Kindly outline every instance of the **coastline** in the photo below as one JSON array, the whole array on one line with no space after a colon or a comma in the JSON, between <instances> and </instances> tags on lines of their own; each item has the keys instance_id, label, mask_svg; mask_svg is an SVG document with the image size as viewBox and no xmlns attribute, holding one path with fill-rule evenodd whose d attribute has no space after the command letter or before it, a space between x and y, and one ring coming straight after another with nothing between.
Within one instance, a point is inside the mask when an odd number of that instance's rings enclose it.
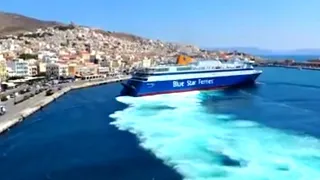
<instances>
[{"instance_id":1,"label":"coastline","mask_svg":"<svg viewBox=\"0 0 320 180\"><path fill-rule=\"evenodd\" d=\"M298 69L311 70L320 71L320 67L316 67L304 66L300 66L284 65L278 65L268 64L266 65L257 65L257 67L267 67L282 68L294 69Z\"/></svg>"},{"instance_id":2,"label":"coastline","mask_svg":"<svg viewBox=\"0 0 320 180\"><path fill-rule=\"evenodd\" d=\"M278 67L287 68L298 69L315 70L320 70L320 61L318 60L297 61L294 60L262 60L264 61L260 61L256 62L256 66L261 67Z\"/></svg>"},{"instance_id":3,"label":"coastline","mask_svg":"<svg viewBox=\"0 0 320 180\"><path fill-rule=\"evenodd\" d=\"M0 121L0 135L10 130L10 128L16 125L20 122L21 122L26 118L36 112L40 110L44 107L70 91L77 89L79 89L96 86L122 81L128 79L128 77L120 77L122 78L111 79L99 81L89 82L85 82L82 84L75 84L68 87L65 87L51 95L52 96L46 96L40 100L26 108L23 109L7 119L3 121Z\"/></svg>"}]
</instances>

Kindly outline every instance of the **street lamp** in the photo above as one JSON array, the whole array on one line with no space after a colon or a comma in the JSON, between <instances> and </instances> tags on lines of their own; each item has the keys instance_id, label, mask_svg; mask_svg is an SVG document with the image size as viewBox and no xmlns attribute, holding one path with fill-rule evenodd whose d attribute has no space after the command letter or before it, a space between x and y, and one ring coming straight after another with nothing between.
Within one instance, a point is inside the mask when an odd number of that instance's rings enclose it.
<instances>
[{"instance_id":1,"label":"street lamp","mask_svg":"<svg viewBox=\"0 0 320 180\"><path fill-rule=\"evenodd\" d=\"M14 93L14 106L16 103L16 93Z\"/></svg>"}]
</instances>

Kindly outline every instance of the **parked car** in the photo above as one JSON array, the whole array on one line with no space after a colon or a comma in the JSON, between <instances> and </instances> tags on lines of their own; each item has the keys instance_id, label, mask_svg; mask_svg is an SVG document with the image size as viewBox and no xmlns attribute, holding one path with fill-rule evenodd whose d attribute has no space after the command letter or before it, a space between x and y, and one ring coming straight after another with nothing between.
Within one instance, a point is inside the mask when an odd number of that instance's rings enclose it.
<instances>
[{"instance_id":1,"label":"parked car","mask_svg":"<svg viewBox=\"0 0 320 180\"><path fill-rule=\"evenodd\" d=\"M50 96L55 93L54 92L52 89L51 89L50 89L46 91L46 96Z\"/></svg>"},{"instance_id":2,"label":"parked car","mask_svg":"<svg viewBox=\"0 0 320 180\"><path fill-rule=\"evenodd\" d=\"M1 105L0 108L0 115L4 115L6 113L6 109L5 106Z\"/></svg>"}]
</instances>

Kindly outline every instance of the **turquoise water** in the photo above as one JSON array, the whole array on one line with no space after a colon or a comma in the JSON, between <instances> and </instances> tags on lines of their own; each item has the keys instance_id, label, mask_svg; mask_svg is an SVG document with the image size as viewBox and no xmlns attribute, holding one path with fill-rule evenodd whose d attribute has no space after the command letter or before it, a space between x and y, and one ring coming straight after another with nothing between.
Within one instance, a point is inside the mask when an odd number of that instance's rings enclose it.
<instances>
[{"instance_id":1,"label":"turquoise water","mask_svg":"<svg viewBox=\"0 0 320 180\"><path fill-rule=\"evenodd\" d=\"M115 84L73 91L29 118L4 136L0 136L0 172L2 180L39 179L57 179L61 180L74 179L135 179L139 180L162 179L191 179L195 180L222 179L276 179L302 179L311 180L320 178L320 133L319 129L320 121L320 95L320 73L315 71L275 68L264 68L256 86L236 90L195 92L135 98L131 97L115 97L119 92L121 88L120 84Z\"/></svg>"}]
</instances>

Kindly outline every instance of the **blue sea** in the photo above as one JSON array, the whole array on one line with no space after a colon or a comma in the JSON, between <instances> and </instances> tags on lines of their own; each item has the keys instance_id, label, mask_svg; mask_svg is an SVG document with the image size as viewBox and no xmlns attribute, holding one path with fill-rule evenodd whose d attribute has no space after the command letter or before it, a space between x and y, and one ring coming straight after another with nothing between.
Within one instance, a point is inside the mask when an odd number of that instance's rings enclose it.
<instances>
[{"instance_id":1,"label":"blue sea","mask_svg":"<svg viewBox=\"0 0 320 180\"><path fill-rule=\"evenodd\" d=\"M318 59L320 58L320 55L259 55L260 57L270 60L284 60L288 59L298 61L304 61Z\"/></svg>"},{"instance_id":2,"label":"blue sea","mask_svg":"<svg viewBox=\"0 0 320 180\"><path fill-rule=\"evenodd\" d=\"M316 71L276 68L264 68L256 86L236 90L193 92L142 97L116 97L121 89L119 83L72 91L33 115L4 135L0 136L0 170L1 180L113 180L213 180L217 179L226 180L268 180L318 180L320 176L320 72Z\"/></svg>"}]
</instances>

